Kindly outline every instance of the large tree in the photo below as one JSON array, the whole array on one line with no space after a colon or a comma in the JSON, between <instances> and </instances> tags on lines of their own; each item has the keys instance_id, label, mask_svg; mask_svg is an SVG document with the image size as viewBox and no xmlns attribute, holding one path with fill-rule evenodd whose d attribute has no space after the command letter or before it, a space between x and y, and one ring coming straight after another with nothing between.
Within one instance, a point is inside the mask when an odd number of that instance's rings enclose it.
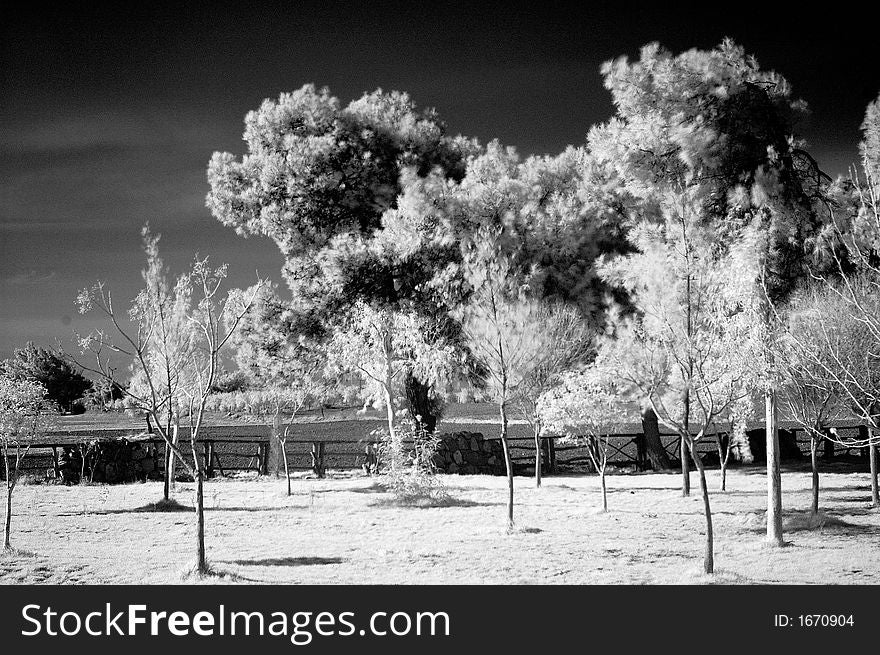
<instances>
[{"instance_id":1,"label":"large tree","mask_svg":"<svg viewBox=\"0 0 880 655\"><path fill-rule=\"evenodd\" d=\"M211 189L206 203L217 219L244 235L265 235L275 240L285 258L284 274L298 309L309 309L330 332L346 320L348 308L356 301L366 302L379 311L395 311L404 302L436 323L436 330L445 331L445 312L437 310L436 298L421 292L420 281L430 275L437 252L417 252L401 258L394 249L375 243L385 213L397 206L402 174L407 171L420 178L433 172L454 180L464 176L465 158L477 145L460 137L450 138L435 111L418 109L407 94L377 90L344 107L328 90L306 85L294 92L282 94L277 100L268 100L246 116L244 137L248 151L240 160L230 153L215 153L207 169ZM424 386L424 381L409 376L409 387ZM415 388L414 400L433 395ZM431 403L414 411L429 412Z\"/></svg>"},{"instance_id":2,"label":"large tree","mask_svg":"<svg viewBox=\"0 0 880 655\"><path fill-rule=\"evenodd\" d=\"M793 135L796 121L805 105L793 99L787 81L775 73L761 70L753 56L747 56L742 48L728 40L710 51L691 50L676 56L654 43L643 48L636 63L623 57L604 65L605 86L611 91L616 110L614 118L590 131L589 142L594 155L616 169L626 193L640 201L634 214L637 222L656 222L663 204L682 203L699 196L699 224L717 235L719 241L735 241L745 227L758 228L762 238L755 244L762 256L751 294L765 300L764 323L770 325L771 306L784 298L804 271L810 249L816 249L821 225L816 209L824 198L824 186L828 180ZM768 357L766 387L768 494L768 540L782 544L781 493L775 387L772 362ZM687 457L683 446L682 461L686 466Z\"/></svg>"}]
</instances>

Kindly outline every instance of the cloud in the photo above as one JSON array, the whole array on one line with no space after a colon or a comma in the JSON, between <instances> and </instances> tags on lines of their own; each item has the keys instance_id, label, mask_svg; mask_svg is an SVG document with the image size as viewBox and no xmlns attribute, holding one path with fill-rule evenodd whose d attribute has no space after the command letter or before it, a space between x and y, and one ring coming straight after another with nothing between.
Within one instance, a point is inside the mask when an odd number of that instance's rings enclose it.
<instances>
[{"instance_id":1,"label":"cloud","mask_svg":"<svg viewBox=\"0 0 880 655\"><path fill-rule=\"evenodd\" d=\"M56 271L43 272L41 273L31 269L30 271L17 273L9 276L3 279L4 283L11 286L32 286L46 283L56 279L57 275Z\"/></svg>"}]
</instances>

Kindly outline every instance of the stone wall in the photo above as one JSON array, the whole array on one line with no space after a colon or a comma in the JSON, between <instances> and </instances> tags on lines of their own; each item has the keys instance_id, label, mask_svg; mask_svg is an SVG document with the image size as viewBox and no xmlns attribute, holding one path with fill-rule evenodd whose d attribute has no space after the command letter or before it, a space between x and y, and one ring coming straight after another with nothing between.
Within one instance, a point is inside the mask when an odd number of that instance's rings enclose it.
<instances>
[{"instance_id":1,"label":"stone wall","mask_svg":"<svg viewBox=\"0 0 880 655\"><path fill-rule=\"evenodd\" d=\"M503 450L500 439L484 439L482 434L470 432L458 432L440 435L440 443L433 459L439 473L444 473L505 475L505 466Z\"/></svg>"},{"instance_id":2,"label":"stone wall","mask_svg":"<svg viewBox=\"0 0 880 655\"><path fill-rule=\"evenodd\" d=\"M146 443L124 439L90 441L76 446L66 446L58 453L58 475L61 480L68 483L78 483L84 474L85 480L104 483L122 483L139 481L159 477L159 463L154 449Z\"/></svg>"}]
</instances>

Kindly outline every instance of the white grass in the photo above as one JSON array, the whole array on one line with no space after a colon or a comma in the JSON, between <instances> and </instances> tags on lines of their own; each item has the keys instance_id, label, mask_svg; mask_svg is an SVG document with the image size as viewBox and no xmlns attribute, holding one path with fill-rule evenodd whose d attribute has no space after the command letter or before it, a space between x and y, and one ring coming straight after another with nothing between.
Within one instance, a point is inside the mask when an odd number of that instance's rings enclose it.
<instances>
[{"instance_id":1,"label":"white grass","mask_svg":"<svg viewBox=\"0 0 880 655\"><path fill-rule=\"evenodd\" d=\"M777 549L763 543L765 478L758 470L728 472L728 493L712 491L718 574L709 578L701 573L704 522L699 494L681 498L676 475L622 475L609 477L609 513L597 512L600 496L597 477L549 477L539 490L528 477L516 478L516 528L508 534L505 523L505 478L482 476L449 476L445 480L453 500L441 507L399 507L368 478L345 476L335 479L296 479L292 498L284 496L284 482L273 478L212 481L206 484L206 525L208 557L216 575L197 581L187 574L194 556L192 513L147 511L161 495L161 483L114 486L22 486L17 489L12 543L20 551L0 554L0 581L7 583L219 583L266 582L303 583L567 583L729 584L750 583L880 583L880 511L870 510L867 474L823 474L822 513L816 520L809 517L809 474L787 472L783 477L788 547ZM191 506L191 485L178 485L178 500ZM718 488L718 472L709 472L709 488Z\"/></svg>"}]
</instances>

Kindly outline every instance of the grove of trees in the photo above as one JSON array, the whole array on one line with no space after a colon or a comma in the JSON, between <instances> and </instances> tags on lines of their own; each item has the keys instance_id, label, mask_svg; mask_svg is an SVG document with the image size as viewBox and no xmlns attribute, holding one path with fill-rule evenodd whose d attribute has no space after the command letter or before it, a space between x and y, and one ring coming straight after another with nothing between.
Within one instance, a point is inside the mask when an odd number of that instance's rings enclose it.
<instances>
[{"instance_id":1,"label":"grove of trees","mask_svg":"<svg viewBox=\"0 0 880 655\"><path fill-rule=\"evenodd\" d=\"M506 526L514 528L514 469L508 425L514 415L530 423L534 437L536 486L542 486L542 437L560 434L585 447L601 481L603 511L609 509L606 480L610 436L626 423L642 423L649 461L656 471L671 467L658 428L677 435L682 495L691 494L691 461L696 468L705 520L704 572L714 573L715 549L711 504L701 440L717 439L724 492L731 445L751 424L764 428L767 473L767 541L783 546L779 417L793 421L810 435L813 477L812 514L820 513L818 445L829 440L870 452L873 505L879 506L877 450L880 419L880 98L866 109L859 163L846 179L826 176L796 131L807 109L781 75L764 69L741 47L727 39L715 48L676 54L650 43L634 61L621 56L600 69L615 110L609 120L588 130L586 140L555 155L522 157L512 146L451 135L435 110L419 108L405 92L376 90L345 106L327 90L310 84L265 102L245 116L244 154L215 152L208 165L207 206L216 219L240 234L270 237L282 252L285 291L260 280L252 287L221 293L227 271L198 258L184 274L172 279L158 253L158 238L144 228L144 287L123 316L103 282L81 292L80 310L99 313L108 327L79 338L91 361L76 364L30 345L3 366L3 382L20 402L3 410L5 453L44 396L67 409L91 387L80 368L150 421L166 444L164 502L171 499L174 461L195 481L196 571L206 573L203 464L195 449L209 409L243 413L272 424L273 446L292 493L286 448L292 424L303 409L331 398L350 398L383 411L390 469L411 488L431 469L430 449L447 401L463 388L496 406L507 479ZM831 428L845 418L868 424L867 438L839 435ZM111 363L122 355L129 365L125 385ZM404 456L406 439L419 439L414 456ZM189 453L180 443L181 425L188 427Z\"/></svg>"}]
</instances>

